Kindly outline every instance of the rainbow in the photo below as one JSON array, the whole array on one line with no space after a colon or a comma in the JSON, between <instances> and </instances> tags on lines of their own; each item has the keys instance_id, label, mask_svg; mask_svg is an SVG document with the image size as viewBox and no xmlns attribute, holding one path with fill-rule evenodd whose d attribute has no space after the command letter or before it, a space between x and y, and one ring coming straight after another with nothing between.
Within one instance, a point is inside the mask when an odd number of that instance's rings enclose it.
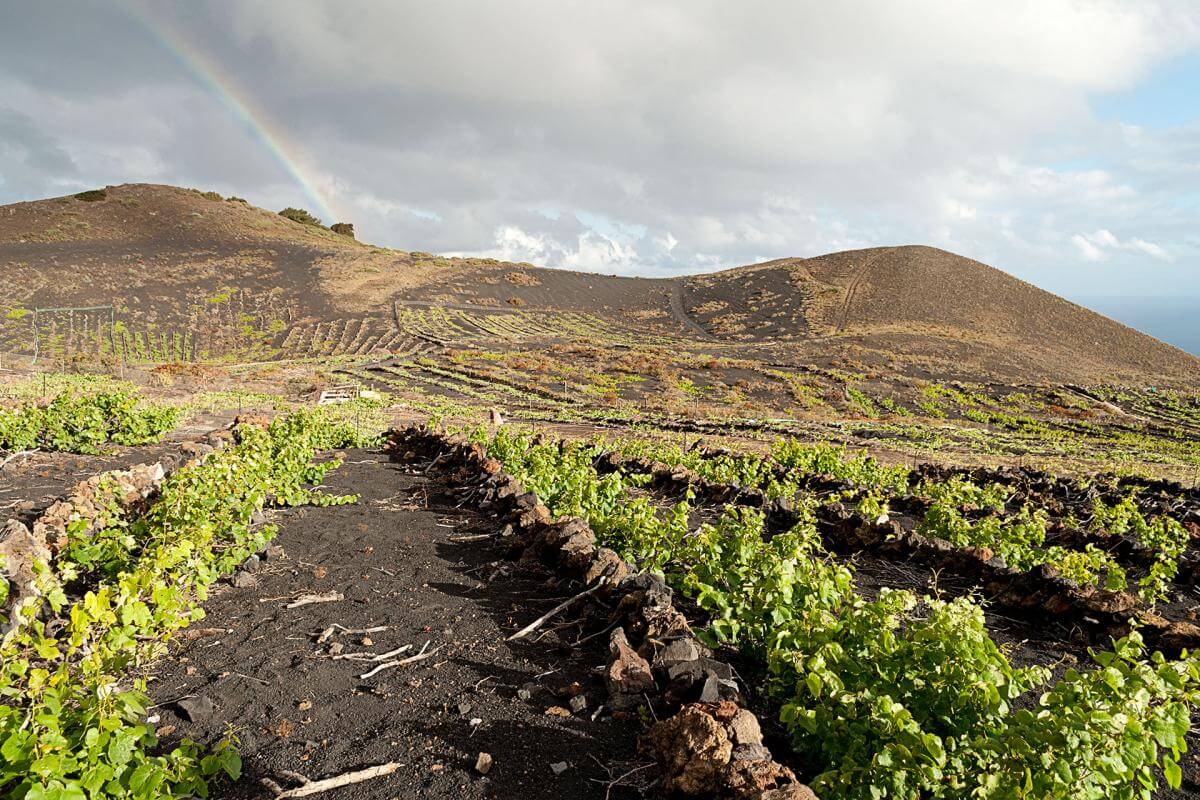
<instances>
[{"instance_id":1,"label":"rainbow","mask_svg":"<svg viewBox=\"0 0 1200 800\"><path fill-rule=\"evenodd\" d=\"M252 104L252 97L238 86L212 59L162 19L157 19L131 2L120 2L127 14L141 27L147 31L152 39L190 74L236 119L257 139L302 191L315 212L326 225L343 220L334 210L334 206L327 196L306 173L305 160L300 154L304 150L289 140L284 131L262 110L254 111Z\"/></svg>"}]
</instances>

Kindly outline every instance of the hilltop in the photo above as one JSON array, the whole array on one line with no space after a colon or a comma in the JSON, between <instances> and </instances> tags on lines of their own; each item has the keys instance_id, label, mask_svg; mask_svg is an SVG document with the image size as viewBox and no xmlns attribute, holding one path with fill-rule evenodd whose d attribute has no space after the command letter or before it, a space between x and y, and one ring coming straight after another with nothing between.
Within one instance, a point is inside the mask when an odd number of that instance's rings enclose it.
<instances>
[{"instance_id":1,"label":"hilltop","mask_svg":"<svg viewBox=\"0 0 1200 800\"><path fill-rule=\"evenodd\" d=\"M982 263L930 246L899 246L847 251L805 259L787 259L685 279L684 300L690 315L708 329L739 341L789 340L813 352L828 346L904 355L953 371L955 363L1010 379L1100 381L1194 385L1200 374L1200 360L1181 350Z\"/></svg>"},{"instance_id":2,"label":"hilltop","mask_svg":"<svg viewBox=\"0 0 1200 800\"><path fill-rule=\"evenodd\" d=\"M32 329L24 315L31 308L110 306L126 330L188 340L187 357L216 356L237 348L297 356L296 342L346 333L356 352L387 351L385 333L412 309L453 309L471 317L511 312L586 315L590 325L751 351L777 361L814 360L829 367L846 361L907 374L963 379L1196 386L1200 381L1200 359L970 259L928 247L888 247L782 260L705 275L666 279L623 278L478 259L459 259L374 247L318 226L302 224L232 198L169 186L128 184L90 193L0 207L0 308L9 316L1 334L9 351L32 351ZM39 320L39 336L79 336L59 315ZM92 323L82 314L73 321L81 328Z\"/></svg>"}]
</instances>

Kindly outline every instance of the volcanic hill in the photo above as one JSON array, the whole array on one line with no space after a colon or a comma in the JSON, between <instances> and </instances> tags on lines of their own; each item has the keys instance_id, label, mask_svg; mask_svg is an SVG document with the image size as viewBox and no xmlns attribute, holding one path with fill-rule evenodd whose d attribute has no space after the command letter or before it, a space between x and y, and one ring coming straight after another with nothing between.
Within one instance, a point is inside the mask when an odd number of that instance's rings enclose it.
<instances>
[{"instance_id":1,"label":"volcanic hill","mask_svg":"<svg viewBox=\"0 0 1200 800\"><path fill-rule=\"evenodd\" d=\"M114 354L171 360L294 358L308 356L386 356L412 340L442 346L496 338L611 340L619 344L678 342L698 352L731 353L773 363L859 364L877 370L950 379L1194 387L1200 384L1200 359L973 260L925 246L886 247L775 261L703 275L666 279L625 278L373 247L319 226L303 224L232 198L169 186L127 184L85 194L0 206L0 349L16 353ZM32 309L112 307L89 311L39 311L35 322Z\"/></svg>"}]
</instances>

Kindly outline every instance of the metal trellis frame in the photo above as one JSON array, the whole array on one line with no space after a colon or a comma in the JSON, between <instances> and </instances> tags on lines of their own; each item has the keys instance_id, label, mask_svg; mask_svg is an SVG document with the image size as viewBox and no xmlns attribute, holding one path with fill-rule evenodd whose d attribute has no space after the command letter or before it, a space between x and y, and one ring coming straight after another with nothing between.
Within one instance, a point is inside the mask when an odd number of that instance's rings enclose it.
<instances>
[{"instance_id":1,"label":"metal trellis frame","mask_svg":"<svg viewBox=\"0 0 1200 800\"><path fill-rule=\"evenodd\" d=\"M76 307L50 307L33 309L32 328L34 343L34 351L31 366L36 365L40 354L40 343L38 323L40 314L63 313L69 313L72 326L74 322L74 314L78 312L82 313L104 311L109 313L111 331L115 325L115 308L109 304L102 306Z\"/></svg>"}]
</instances>

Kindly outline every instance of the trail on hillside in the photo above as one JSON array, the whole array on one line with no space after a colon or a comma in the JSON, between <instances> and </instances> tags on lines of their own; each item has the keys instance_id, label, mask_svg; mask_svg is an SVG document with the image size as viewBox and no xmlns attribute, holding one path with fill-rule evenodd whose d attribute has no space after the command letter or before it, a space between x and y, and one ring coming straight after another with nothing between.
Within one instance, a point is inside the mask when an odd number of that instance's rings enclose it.
<instances>
[{"instance_id":1,"label":"trail on hillside","mask_svg":"<svg viewBox=\"0 0 1200 800\"><path fill-rule=\"evenodd\" d=\"M683 303L683 284L677 281L673 283L670 295L670 307L673 317L687 330L708 341L720 341L719 337L715 336L688 315Z\"/></svg>"}]
</instances>

